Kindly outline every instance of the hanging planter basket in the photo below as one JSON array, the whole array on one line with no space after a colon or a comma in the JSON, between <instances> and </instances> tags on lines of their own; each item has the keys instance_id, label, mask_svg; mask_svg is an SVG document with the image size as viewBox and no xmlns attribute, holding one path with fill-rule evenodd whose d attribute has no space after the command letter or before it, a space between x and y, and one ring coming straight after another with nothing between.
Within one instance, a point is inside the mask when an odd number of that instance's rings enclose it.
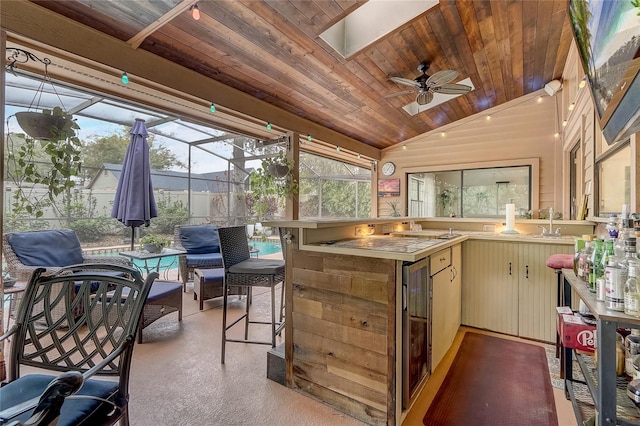
<instances>
[{"instance_id":1,"label":"hanging planter basket","mask_svg":"<svg viewBox=\"0 0 640 426\"><path fill-rule=\"evenodd\" d=\"M23 129L26 134L35 139L40 139L47 140L55 137L60 134L68 123L69 119L62 116L56 116L39 112L31 111L25 111L14 114L20 127Z\"/></svg>"},{"instance_id":2,"label":"hanging planter basket","mask_svg":"<svg viewBox=\"0 0 640 426\"><path fill-rule=\"evenodd\" d=\"M287 165L283 164L270 164L268 167L268 172L274 177L278 178L282 178L286 176L289 172L289 169Z\"/></svg>"}]
</instances>

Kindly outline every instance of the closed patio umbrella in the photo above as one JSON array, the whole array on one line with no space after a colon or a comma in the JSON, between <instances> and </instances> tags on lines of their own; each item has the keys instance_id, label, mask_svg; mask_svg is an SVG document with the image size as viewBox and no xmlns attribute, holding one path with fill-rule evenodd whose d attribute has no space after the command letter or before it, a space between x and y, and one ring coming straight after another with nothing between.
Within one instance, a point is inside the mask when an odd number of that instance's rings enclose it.
<instances>
[{"instance_id":1,"label":"closed patio umbrella","mask_svg":"<svg viewBox=\"0 0 640 426\"><path fill-rule=\"evenodd\" d=\"M134 250L134 240L135 228L143 225L149 226L151 218L157 217L157 208L154 197L150 171L149 148L147 141L148 134L144 120L137 118L130 131L131 138L125 156L120 177L115 195L111 216L117 219L126 226L131 227L131 250Z\"/></svg>"}]
</instances>

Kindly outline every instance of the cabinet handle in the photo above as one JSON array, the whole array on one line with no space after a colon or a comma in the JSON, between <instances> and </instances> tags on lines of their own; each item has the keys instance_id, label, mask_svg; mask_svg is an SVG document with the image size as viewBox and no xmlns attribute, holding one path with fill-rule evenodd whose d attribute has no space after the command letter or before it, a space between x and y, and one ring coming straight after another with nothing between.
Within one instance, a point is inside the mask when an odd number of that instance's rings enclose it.
<instances>
[{"instance_id":1,"label":"cabinet handle","mask_svg":"<svg viewBox=\"0 0 640 426\"><path fill-rule=\"evenodd\" d=\"M509 262L509 270L508 274L511 275L512 275L512 262Z\"/></svg>"},{"instance_id":2,"label":"cabinet handle","mask_svg":"<svg viewBox=\"0 0 640 426\"><path fill-rule=\"evenodd\" d=\"M442 262L443 262L447 259L444 257L442 257L439 259L441 263Z\"/></svg>"},{"instance_id":3,"label":"cabinet handle","mask_svg":"<svg viewBox=\"0 0 640 426\"><path fill-rule=\"evenodd\" d=\"M528 265L526 265L525 268L525 278L527 279L529 278L529 274Z\"/></svg>"}]
</instances>

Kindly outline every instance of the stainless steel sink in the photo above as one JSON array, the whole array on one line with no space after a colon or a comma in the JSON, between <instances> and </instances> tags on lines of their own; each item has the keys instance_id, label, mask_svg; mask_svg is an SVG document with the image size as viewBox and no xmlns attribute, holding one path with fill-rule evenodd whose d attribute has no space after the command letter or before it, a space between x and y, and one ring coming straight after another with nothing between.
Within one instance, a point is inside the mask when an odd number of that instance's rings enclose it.
<instances>
[{"instance_id":1,"label":"stainless steel sink","mask_svg":"<svg viewBox=\"0 0 640 426\"><path fill-rule=\"evenodd\" d=\"M444 239L446 240L456 238L462 236L458 234L452 234L446 233L448 234L443 234L436 237L438 239Z\"/></svg>"}]
</instances>

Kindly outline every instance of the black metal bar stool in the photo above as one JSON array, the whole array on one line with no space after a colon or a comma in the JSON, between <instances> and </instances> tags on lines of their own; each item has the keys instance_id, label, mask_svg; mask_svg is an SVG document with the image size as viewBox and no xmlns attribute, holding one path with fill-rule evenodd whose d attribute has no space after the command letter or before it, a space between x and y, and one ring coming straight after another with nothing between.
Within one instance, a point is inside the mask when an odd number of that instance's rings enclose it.
<instances>
[{"instance_id":1,"label":"black metal bar stool","mask_svg":"<svg viewBox=\"0 0 640 426\"><path fill-rule=\"evenodd\" d=\"M225 363L225 348L226 342L232 342L262 344L276 346L276 336L284 326L284 322L276 320L275 288L278 283L284 283L285 269L284 260L256 258L250 256L247 234L245 226L230 227L218 228L221 252L225 271L223 297L223 313L221 363ZM271 305L271 322L250 320L250 308L253 287L270 287ZM247 292L245 313L227 325L227 305L228 287L245 287ZM248 328L250 323L257 324L271 324L271 341L249 340L248 335ZM244 339L227 339L227 331L242 320L245 321Z\"/></svg>"}]
</instances>

